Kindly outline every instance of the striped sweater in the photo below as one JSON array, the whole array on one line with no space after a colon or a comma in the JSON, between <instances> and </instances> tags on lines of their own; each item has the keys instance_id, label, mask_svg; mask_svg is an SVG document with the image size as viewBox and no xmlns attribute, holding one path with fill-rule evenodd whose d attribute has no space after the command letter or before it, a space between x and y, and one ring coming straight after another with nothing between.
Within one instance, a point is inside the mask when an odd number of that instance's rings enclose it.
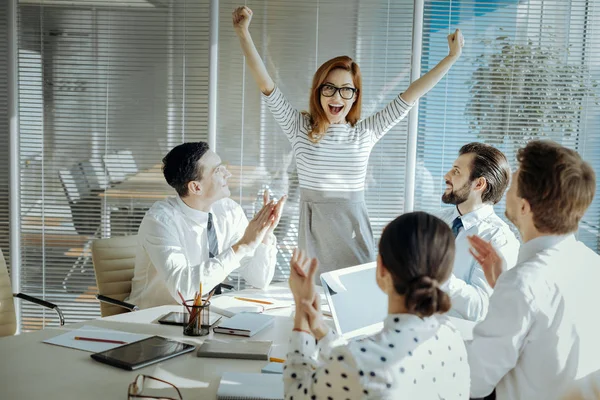
<instances>
[{"instance_id":1,"label":"striped sweater","mask_svg":"<svg viewBox=\"0 0 600 400\"><path fill-rule=\"evenodd\" d=\"M353 127L349 124L331 124L326 133L319 143L314 143L310 141L308 134L311 128L309 118L293 108L276 86L274 90L269 96L263 96L268 107L276 120L291 143L295 155L299 180L301 188L323 191L360 191L364 190L366 176L369 157L373 146L392 128L407 115L412 106L408 104L398 96L382 110L367 118L360 121Z\"/></svg>"}]
</instances>

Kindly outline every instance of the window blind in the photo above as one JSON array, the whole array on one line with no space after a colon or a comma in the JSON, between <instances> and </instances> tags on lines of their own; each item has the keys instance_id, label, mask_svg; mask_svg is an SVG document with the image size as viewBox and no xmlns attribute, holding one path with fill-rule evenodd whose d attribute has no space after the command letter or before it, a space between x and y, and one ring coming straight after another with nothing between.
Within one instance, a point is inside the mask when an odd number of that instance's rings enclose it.
<instances>
[{"instance_id":1,"label":"window blind","mask_svg":"<svg viewBox=\"0 0 600 400\"><path fill-rule=\"evenodd\" d=\"M97 292L90 254L90 242L96 238L136 234L138 226L146 210L156 201L172 193L164 182L159 167L162 158L170 148L184 141L207 140L208 92L209 5L207 1L181 1L167 2L134 0L108 1L96 0L92 2L21 2L19 10L19 63L22 260L21 271L23 291L55 303L62 307L68 323L99 317L99 308L94 296ZM24 330L36 329L57 323L53 315L38 307L23 303L22 326Z\"/></svg>"},{"instance_id":2,"label":"window blind","mask_svg":"<svg viewBox=\"0 0 600 400\"><path fill-rule=\"evenodd\" d=\"M437 63L447 47L446 35L458 28L463 31L466 43L462 58L454 65L447 77L420 102L415 202L417 208L428 210L440 209L444 187L443 176L451 166L461 146L472 141L481 141L495 145L506 154L512 167L516 168L515 152L529 140L539 138L552 139L579 152L596 170L600 172L600 108L597 103L599 93L596 85L600 78L600 60L599 5L597 1L575 0L569 2L545 0L535 1L425 1L422 66L423 73ZM600 197L597 191L595 200L580 224L579 238L591 248L599 252ZM495 207L499 216L504 214L505 200ZM600 192L600 174L597 174L597 187Z\"/></svg>"},{"instance_id":3,"label":"window blind","mask_svg":"<svg viewBox=\"0 0 600 400\"><path fill-rule=\"evenodd\" d=\"M243 165L243 179L257 181L254 185L245 186L231 196L244 207L250 218L257 206L257 196L266 184L277 198L287 192L289 198L284 215L276 233L279 241L279 256L275 280L284 280L288 277L290 253L297 244L299 208L299 191L295 163L289 142L261 100L260 93L244 61L237 37L232 27L231 12L239 5L248 5L254 12L250 31L259 52L273 79L293 106L300 110L308 110L309 93L313 75L322 63L335 56L347 55L355 59L361 67L363 79L363 118L381 109L409 85L412 36L413 2L396 0L322 1L315 0L302 2L277 0L239 2L228 0L221 2L221 17L219 23L219 77L217 150L221 157L236 165ZM403 204L407 133L407 120L404 120L388 133L375 147L371 155L367 177L366 200L375 235L378 240L382 227L403 210Z\"/></svg>"},{"instance_id":4,"label":"window blind","mask_svg":"<svg viewBox=\"0 0 600 400\"><path fill-rule=\"evenodd\" d=\"M6 94L0 97L0 142L7 144L9 141L9 121L8 98L8 71L9 53L8 42L9 38L8 31L8 2L2 2L0 5L0 23L0 93ZM9 146L5 145L0 148L0 171L7 171L4 173L0 173L0 249L3 254L10 272L9 226Z\"/></svg>"}]
</instances>

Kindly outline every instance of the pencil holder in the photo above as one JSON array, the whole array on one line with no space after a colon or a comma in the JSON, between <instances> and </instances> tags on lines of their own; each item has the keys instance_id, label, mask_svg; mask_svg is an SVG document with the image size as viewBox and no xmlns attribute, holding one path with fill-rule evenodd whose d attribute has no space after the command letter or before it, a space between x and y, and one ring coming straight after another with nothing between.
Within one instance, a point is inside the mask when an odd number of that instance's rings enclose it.
<instances>
[{"instance_id":1,"label":"pencil holder","mask_svg":"<svg viewBox=\"0 0 600 400\"><path fill-rule=\"evenodd\" d=\"M209 311L210 302L205 302L200 305L195 305L193 300L187 300L184 304L184 317L183 334L187 336L202 336L210 334Z\"/></svg>"}]
</instances>

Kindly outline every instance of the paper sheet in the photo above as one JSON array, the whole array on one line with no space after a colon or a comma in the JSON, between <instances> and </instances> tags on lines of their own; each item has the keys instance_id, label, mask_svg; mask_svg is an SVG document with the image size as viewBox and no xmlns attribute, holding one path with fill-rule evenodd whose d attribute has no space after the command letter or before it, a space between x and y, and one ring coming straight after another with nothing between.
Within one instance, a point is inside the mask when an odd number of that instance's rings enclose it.
<instances>
[{"instance_id":1,"label":"paper sheet","mask_svg":"<svg viewBox=\"0 0 600 400\"><path fill-rule=\"evenodd\" d=\"M122 346L122 344L95 342L82 340L74 340L76 336L122 341L129 343L141 340L151 336L151 335L138 334L125 332L88 325L82 327L74 330L68 331L62 334L43 341L45 343L82 350L95 353Z\"/></svg>"}]
</instances>

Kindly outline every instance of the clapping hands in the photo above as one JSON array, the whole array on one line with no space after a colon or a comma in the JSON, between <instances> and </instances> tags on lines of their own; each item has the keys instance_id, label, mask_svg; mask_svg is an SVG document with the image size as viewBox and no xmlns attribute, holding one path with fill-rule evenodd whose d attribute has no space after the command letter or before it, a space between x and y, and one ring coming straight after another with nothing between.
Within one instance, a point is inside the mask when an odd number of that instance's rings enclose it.
<instances>
[{"instance_id":1,"label":"clapping hands","mask_svg":"<svg viewBox=\"0 0 600 400\"><path fill-rule=\"evenodd\" d=\"M295 249L290 264L290 274L289 283L296 305L296 309L295 328L301 330L308 328L318 341L327 334L328 328L323 320L320 308L320 296L316 293L314 280L319 263L317 259L311 258L302 250Z\"/></svg>"}]
</instances>

